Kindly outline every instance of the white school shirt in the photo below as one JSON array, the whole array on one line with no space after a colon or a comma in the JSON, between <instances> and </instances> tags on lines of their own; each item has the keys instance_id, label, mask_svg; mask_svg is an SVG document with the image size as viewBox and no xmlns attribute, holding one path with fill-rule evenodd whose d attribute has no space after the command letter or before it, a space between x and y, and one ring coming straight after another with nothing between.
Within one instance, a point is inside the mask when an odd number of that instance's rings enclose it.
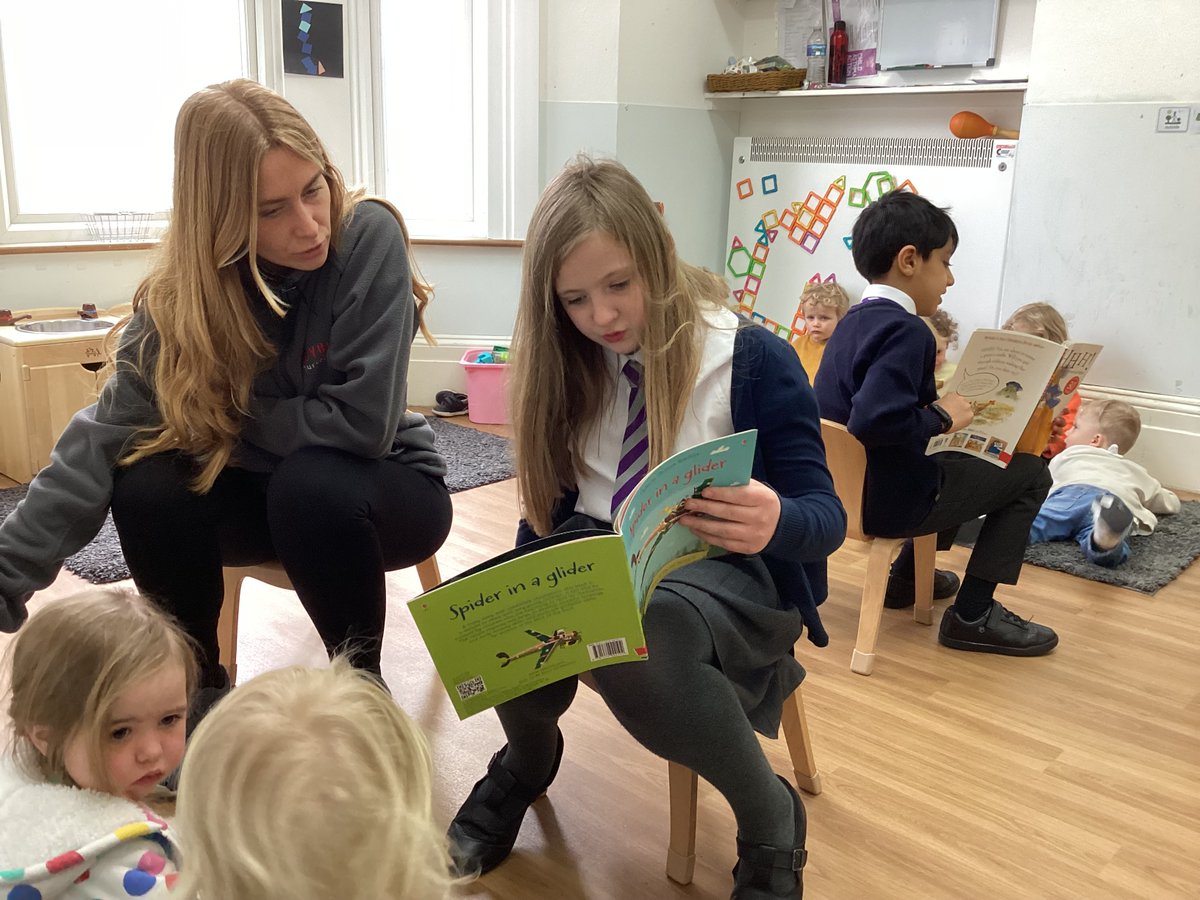
<instances>
[{"instance_id":1,"label":"white school shirt","mask_svg":"<svg viewBox=\"0 0 1200 900\"><path fill-rule=\"evenodd\" d=\"M702 333L704 342L697 380L682 421L672 453L732 433L731 390L734 346L738 320L732 311L723 308L705 312ZM578 481L579 497L574 510L604 521L611 520L611 503L628 415L628 405L631 388L621 369L629 359L643 362L640 350L629 356L604 349L605 364L616 385L610 406L601 413L584 442Z\"/></svg>"},{"instance_id":2,"label":"white school shirt","mask_svg":"<svg viewBox=\"0 0 1200 900\"><path fill-rule=\"evenodd\" d=\"M860 299L875 298L884 298L894 301L912 315L916 315L915 301L904 291L889 285L874 283L867 285Z\"/></svg>"}]
</instances>

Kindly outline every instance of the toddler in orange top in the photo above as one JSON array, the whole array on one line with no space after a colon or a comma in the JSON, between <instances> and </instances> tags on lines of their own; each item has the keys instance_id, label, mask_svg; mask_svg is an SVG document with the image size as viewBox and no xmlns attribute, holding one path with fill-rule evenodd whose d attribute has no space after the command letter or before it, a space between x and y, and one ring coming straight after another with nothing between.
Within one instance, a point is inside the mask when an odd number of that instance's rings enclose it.
<instances>
[{"instance_id":1,"label":"toddler in orange top","mask_svg":"<svg viewBox=\"0 0 1200 900\"><path fill-rule=\"evenodd\" d=\"M849 309L849 297L845 290L835 282L810 283L805 286L800 299L806 325L804 333L794 335L791 342L809 379L810 383L814 381L827 343L841 319Z\"/></svg>"}]
</instances>

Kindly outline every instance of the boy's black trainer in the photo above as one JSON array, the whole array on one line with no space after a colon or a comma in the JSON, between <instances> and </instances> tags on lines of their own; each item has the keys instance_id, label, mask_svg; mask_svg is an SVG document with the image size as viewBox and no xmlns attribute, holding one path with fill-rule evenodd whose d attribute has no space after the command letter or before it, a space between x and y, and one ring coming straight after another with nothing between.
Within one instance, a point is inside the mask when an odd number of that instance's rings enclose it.
<instances>
[{"instance_id":1,"label":"boy's black trainer","mask_svg":"<svg viewBox=\"0 0 1200 900\"><path fill-rule=\"evenodd\" d=\"M1021 618L1009 611L997 601L993 602L988 614L976 621L968 622L960 619L953 604L945 610L939 632L939 643L950 648L969 651L994 653L1015 656L1039 656L1050 652L1058 644L1058 636L1052 629Z\"/></svg>"}]
</instances>

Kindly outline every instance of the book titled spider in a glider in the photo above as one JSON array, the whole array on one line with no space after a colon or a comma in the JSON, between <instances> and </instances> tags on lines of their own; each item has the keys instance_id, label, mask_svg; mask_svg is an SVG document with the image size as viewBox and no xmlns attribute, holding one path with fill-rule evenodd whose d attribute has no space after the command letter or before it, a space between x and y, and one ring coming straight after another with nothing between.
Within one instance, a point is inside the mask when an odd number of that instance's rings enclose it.
<instances>
[{"instance_id":1,"label":"book titled spider in a glider","mask_svg":"<svg viewBox=\"0 0 1200 900\"><path fill-rule=\"evenodd\" d=\"M707 487L743 485L750 481L757 431L750 430L698 445L677 453L650 471L616 512L613 532L595 529L558 533L506 552L411 600L408 606L459 717L464 718L545 685L603 665L644 660L648 654L641 619L654 587L665 574L691 561L725 552L704 542L678 522L686 501Z\"/></svg>"}]
</instances>

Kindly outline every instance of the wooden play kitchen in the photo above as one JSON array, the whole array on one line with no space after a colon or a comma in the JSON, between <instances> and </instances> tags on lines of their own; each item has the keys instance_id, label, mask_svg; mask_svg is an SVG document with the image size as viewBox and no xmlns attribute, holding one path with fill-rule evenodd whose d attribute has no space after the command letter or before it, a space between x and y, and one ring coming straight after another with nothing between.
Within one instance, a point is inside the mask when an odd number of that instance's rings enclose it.
<instances>
[{"instance_id":1,"label":"wooden play kitchen","mask_svg":"<svg viewBox=\"0 0 1200 900\"><path fill-rule=\"evenodd\" d=\"M68 308L17 310L7 317L0 310L0 473L19 483L28 483L49 461L51 449L75 412L94 402L107 377L105 337L122 312L111 310L101 316L92 308L83 310Z\"/></svg>"}]
</instances>

